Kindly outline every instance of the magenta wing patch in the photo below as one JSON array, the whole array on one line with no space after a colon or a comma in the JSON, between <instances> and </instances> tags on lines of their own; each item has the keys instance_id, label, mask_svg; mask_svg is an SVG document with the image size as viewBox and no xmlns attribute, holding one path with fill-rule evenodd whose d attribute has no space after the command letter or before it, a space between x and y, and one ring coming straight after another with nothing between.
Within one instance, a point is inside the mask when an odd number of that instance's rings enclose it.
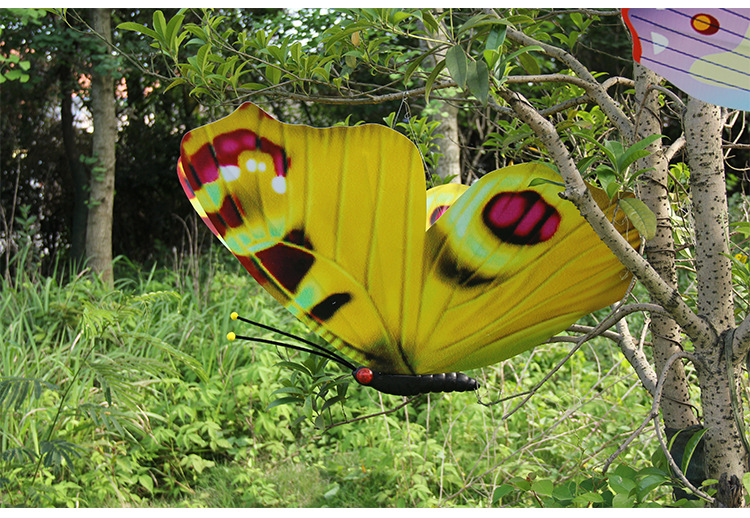
<instances>
[{"instance_id":1,"label":"magenta wing patch","mask_svg":"<svg viewBox=\"0 0 750 518\"><path fill-rule=\"evenodd\" d=\"M659 9L634 8L622 10L623 17L633 36L633 59L659 74L689 95L710 103L750 112L750 9Z\"/></svg>"},{"instance_id":2,"label":"magenta wing patch","mask_svg":"<svg viewBox=\"0 0 750 518\"><path fill-rule=\"evenodd\" d=\"M561 217L557 210L546 202L539 194L533 191L503 192L497 194L488 202L483 211L483 220L488 229L503 242L518 245L531 245L546 241L553 237L559 226Z\"/></svg>"}]
</instances>

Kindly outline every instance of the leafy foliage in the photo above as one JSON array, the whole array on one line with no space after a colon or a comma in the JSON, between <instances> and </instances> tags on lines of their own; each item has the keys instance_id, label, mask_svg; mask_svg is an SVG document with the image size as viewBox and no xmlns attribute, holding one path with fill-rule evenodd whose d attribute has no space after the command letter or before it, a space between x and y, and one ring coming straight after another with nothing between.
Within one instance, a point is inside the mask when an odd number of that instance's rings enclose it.
<instances>
[{"instance_id":1,"label":"leafy foliage","mask_svg":"<svg viewBox=\"0 0 750 518\"><path fill-rule=\"evenodd\" d=\"M517 407L514 399L487 408L476 403L472 394L425 396L402 406L399 399L350 385L350 377L317 357L225 342L231 309L240 309L253 318L304 335L306 331L263 292L234 263L204 264L199 283L209 282L208 299L190 288L192 269L142 270L134 264L120 259L118 285L110 291L93 279L76 277L63 284L52 278L19 276L3 283L0 411L0 505L69 506L171 505L230 506L557 506L574 507L666 503L670 500L672 477L660 467L626 468L628 463L650 463L644 452L659 449L648 436L603 477L592 470L634 428L651 403L635 390L618 351L597 345L574 356L529 404ZM482 399L521 392L535 385L565 353L560 347L550 345L481 372ZM600 441L611 445L592 455Z\"/></svg>"}]
</instances>

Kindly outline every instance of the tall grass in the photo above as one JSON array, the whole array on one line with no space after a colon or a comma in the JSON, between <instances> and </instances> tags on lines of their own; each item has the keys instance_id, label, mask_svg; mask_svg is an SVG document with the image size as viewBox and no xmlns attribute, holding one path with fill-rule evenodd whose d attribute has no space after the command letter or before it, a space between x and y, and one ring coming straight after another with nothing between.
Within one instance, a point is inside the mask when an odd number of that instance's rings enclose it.
<instances>
[{"instance_id":1,"label":"tall grass","mask_svg":"<svg viewBox=\"0 0 750 518\"><path fill-rule=\"evenodd\" d=\"M519 397L490 406L478 405L474 394L423 395L402 407L402 399L347 384L345 373L315 357L225 341L231 310L300 335L306 331L219 248L198 257L177 257L171 268L147 268L120 259L114 289L108 288L91 275L41 277L34 268L32 252L21 249L15 255L14 275L2 279L0 306L0 506L305 506L610 505L619 494L621 505L668 501L665 473L651 466L650 456L657 448L646 434L621 456L607 480L595 471L650 410L650 403L619 351L604 342L585 346L527 402L515 410ZM528 391L542 379L567 352L563 345L548 345L477 373L483 385L480 395L485 401Z\"/></svg>"}]
</instances>

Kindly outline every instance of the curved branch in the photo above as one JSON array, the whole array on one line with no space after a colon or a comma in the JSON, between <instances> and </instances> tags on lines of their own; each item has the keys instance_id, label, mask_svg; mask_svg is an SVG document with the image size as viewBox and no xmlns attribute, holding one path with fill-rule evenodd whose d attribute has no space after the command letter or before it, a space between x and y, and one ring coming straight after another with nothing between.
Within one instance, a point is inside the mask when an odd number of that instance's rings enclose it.
<instances>
[{"instance_id":1,"label":"curved branch","mask_svg":"<svg viewBox=\"0 0 750 518\"><path fill-rule=\"evenodd\" d=\"M307 101L322 104L351 105L378 104L391 101L398 101L407 98L422 96L426 92L426 87L421 87L403 91L379 95L359 94L365 97L350 97L316 96L308 94L299 94L285 91L281 92L273 92L270 87L262 91L267 96L271 96L303 101ZM431 91L435 91L458 86L454 81L447 81L432 86ZM257 94L261 91L240 90L237 91L243 93L243 97L250 97Z\"/></svg>"},{"instance_id":2,"label":"curved branch","mask_svg":"<svg viewBox=\"0 0 750 518\"><path fill-rule=\"evenodd\" d=\"M416 395L404 401L395 407L390 409L375 413L363 416L330 424L323 429L324 432L338 426L364 420L383 415L387 415L392 413L402 408L410 403L419 397L421 395Z\"/></svg>"},{"instance_id":3,"label":"curved branch","mask_svg":"<svg viewBox=\"0 0 750 518\"><path fill-rule=\"evenodd\" d=\"M506 83L524 83L537 80L540 82L567 82L579 86L582 84L580 78L573 76L562 74L549 74L551 75L513 76L508 76ZM582 104L586 104L593 101L591 97L588 93L584 95L564 101L556 105L538 111L543 117L547 117ZM624 77L617 76L608 79L601 85L606 91L613 86L620 84L630 87L634 87L634 81ZM503 106L502 114L509 116L512 115L513 111Z\"/></svg>"},{"instance_id":4,"label":"curved branch","mask_svg":"<svg viewBox=\"0 0 750 518\"><path fill-rule=\"evenodd\" d=\"M707 343L714 339L715 333L709 324L697 316L683 300L678 290L668 285L639 253L633 249L612 225L591 196L570 154L557 133L553 124L537 112L523 96L504 87L500 87L497 92L511 107L522 121L526 122L546 146L557 165L566 185L563 196L575 204L597 234L629 271L635 275L648 290L654 298L695 341L703 341Z\"/></svg>"},{"instance_id":5,"label":"curved branch","mask_svg":"<svg viewBox=\"0 0 750 518\"><path fill-rule=\"evenodd\" d=\"M644 388L654 397L656 393L656 389L658 382L657 374L644 353L643 348L638 346L630 332L627 321L623 320L619 320L617 324L618 329L623 338L619 343L621 351L635 371Z\"/></svg>"},{"instance_id":6,"label":"curved branch","mask_svg":"<svg viewBox=\"0 0 750 518\"><path fill-rule=\"evenodd\" d=\"M672 91L660 85L655 84L651 84L647 86L647 90L656 90L666 95L672 99L679 107L680 111L684 111L686 107L684 102Z\"/></svg>"},{"instance_id":7,"label":"curved branch","mask_svg":"<svg viewBox=\"0 0 750 518\"><path fill-rule=\"evenodd\" d=\"M656 422L659 415L659 409L665 382L668 378L667 374L672 365L676 360L684 358L696 363L703 363L698 357L691 353L681 351L674 354L667 360L663 369L657 385L651 410L642 423L614 453L605 461L604 474L612 463L632 442L646 427L652 421L654 421L654 428L662 449L673 472L687 488L700 497L709 502L714 502L714 498L701 491L688 481L681 469L674 460L664 439L658 422Z\"/></svg>"},{"instance_id":8,"label":"curved branch","mask_svg":"<svg viewBox=\"0 0 750 518\"><path fill-rule=\"evenodd\" d=\"M539 46L545 54L558 60L567 66L576 75L583 80L581 86L591 98L595 102L600 106L602 110L628 140L632 140L633 132L633 126L630 120L614 100L607 93L602 84L598 82L588 69L569 53L558 47L544 43L533 38L518 30L508 27L506 33L506 38L524 46Z\"/></svg>"},{"instance_id":9,"label":"curved branch","mask_svg":"<svg viewBox=\"0 0 750 518\"><path fill-rule=\"evenodd\" d=\"M590 329L587 333L576 340L576 344L562 360L554 367L550 370L544 378L531 389L525 393L526 397L515 407L500 419L505 420L527 403L540 387L546 383L587 341L596 336L600 335L607 329L613 325L616 320L612 318L619 313L615 311L595 327ZM488 406L496 402L485 404ZM648 305L650 306L659 307L655 305ZM625 315L621 315L620 318Z\"/></svg>"},{"instance_id":10,"label":"curved branch","mask_svg":"<svg viewBox=\"0 0 750 518\"><path fill-rule=\"evenodd\" d=\"M675 155L685 147L686 143L686 139L684 133L670 145L664 153L664 155L668 163L671 162Z\"/></svg>"}]
</instances>

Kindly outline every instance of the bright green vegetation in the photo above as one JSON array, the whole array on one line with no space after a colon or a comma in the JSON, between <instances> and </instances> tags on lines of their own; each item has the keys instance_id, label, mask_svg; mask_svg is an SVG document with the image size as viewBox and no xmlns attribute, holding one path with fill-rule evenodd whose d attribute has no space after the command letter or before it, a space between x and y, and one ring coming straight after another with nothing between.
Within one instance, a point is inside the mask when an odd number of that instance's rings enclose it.
<instances>
[{"instance_id":1,"label":"bright green vegetation","mask_svg":"<svg viewBox=\"0 0 750 518\"><path fill-rule=\"evenodd\" d=\"M672 499L666 471L652 464L651 455L660 449L652 433L642 434L602 476L602 463L639 426L652 404L616 347L605 341L585 345L523 407L504 418L523 398L514 398L492 406L479 405L474 394L425 395L398 409L403 400L350 384L342 404L345 383L329 383L343 375L336 366L268 346L226 341L227 331L270 337L268 333L246 329L228 318L231 310L302 335L305 329L257 286L224 249L217 248L205 256L145 270L120 258L114 290L85 275L62 281L37 275L27 248L12 258L14 275L2 280L0 315L0 506L591 506L671 505ZM530 390L567 354L570 345L551 344L478 373L484 402ZM315 393L327 389L327 405ZM277 400L302 403L268 405Z\"/></svg>"}]
</instances>

